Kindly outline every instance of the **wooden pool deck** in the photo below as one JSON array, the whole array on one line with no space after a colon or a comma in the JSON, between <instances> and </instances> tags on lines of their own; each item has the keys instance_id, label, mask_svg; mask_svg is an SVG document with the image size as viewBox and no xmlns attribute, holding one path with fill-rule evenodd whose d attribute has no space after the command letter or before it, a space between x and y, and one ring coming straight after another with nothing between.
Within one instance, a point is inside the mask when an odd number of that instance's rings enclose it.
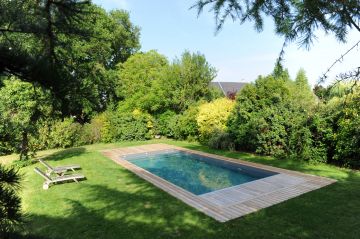
<instances>
[{"instance_id":1,"label":"wooden pool deck","mask_svg":"<svg viewBox=\"0 0 360 239\"><path fill-rule=\"evenodd\" d=\"M322 177L305 174L298 172L249 162L187 149L165 144L152 144L139 146L106 150L102 151L103 154L114 161L132 172L187 204L193 207L220 222L225 222L282 202L298 196L305 193L318 189L336 182L336 180ZM210 157L230 162L262 169L278 173L275 175L271 176L239 185L199 195L195 195L123 159L122 157L127 155L141 153L146 153L168 149L175 149Z\"/></svg>"}]
</instances>

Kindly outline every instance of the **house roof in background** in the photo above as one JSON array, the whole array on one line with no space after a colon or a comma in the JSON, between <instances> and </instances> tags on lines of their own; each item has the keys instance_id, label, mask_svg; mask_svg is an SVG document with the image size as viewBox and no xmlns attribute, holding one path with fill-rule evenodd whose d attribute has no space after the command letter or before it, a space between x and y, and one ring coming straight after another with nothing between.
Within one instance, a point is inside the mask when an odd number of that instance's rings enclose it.
<instances>
[{"instance_id":1,"label":"house roof in background","mask_svg":"<svg viewBox=\"0 0 360 239\"><path fill-rule=\"evenodd\" d=\"M210 85L211 85L218 88L226 95L230 93L235 93L242 89L248 83L242 82L211 82Z\"/></svg>"}]
</instances>

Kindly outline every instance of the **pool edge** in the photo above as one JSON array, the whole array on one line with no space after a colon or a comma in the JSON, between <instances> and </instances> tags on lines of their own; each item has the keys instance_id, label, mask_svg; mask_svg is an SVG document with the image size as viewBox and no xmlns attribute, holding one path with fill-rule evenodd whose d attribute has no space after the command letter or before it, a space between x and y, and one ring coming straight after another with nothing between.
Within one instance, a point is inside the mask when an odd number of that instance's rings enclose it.
<instances>
[{"instance_id":1,"label":"pool edge","mask_svg":"<svg viewBox=\"0 0 360 239\"><path fill-rule=\"evenodd\" d=\"M220 222L225 222L282 202L314 190L318 189L336 182L336 180L327 178L274 167L226 157L214 154L205 153L200 151L192 150L172 145L164 144L150 144L145 145L105 150L101 151L101 153L123 167L187 204L202 212ZM263 185L258 185L252 190L245 187L236 187L241 185L234 186L233 190L226 191L228 188L218 190L205 194L213 194L212 197L208 197L204 194L196 195L173 184L121 158L121 156L144 152L152 152L167 149L176 149L200 155L260 169L275 172L282 176L268 181L263 181L269 185L277 185L277 189L269 192L259 194L246 200L246 194L254 194L258 191L267 190ZM292 178L294 182L290 184L285 181ZM263 179L259 179L252 182L255 182Z\"/></svg>"}]
</instances>

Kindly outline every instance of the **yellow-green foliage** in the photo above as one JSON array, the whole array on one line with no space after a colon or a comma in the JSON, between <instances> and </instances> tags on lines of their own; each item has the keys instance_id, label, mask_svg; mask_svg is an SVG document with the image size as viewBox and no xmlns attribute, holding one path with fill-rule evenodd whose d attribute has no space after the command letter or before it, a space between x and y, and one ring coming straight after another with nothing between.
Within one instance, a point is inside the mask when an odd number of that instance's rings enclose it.
<instances>
[{"instance_id":1,"label":"yellow-green foliage","mask_svg":"<svg viewBox=\"0 0 360 239\"><path fill-rule=\"evenodd\" d=\"M209 103L205 103L199 106L199 112L197 118L197 123L199 127L200 139L205 142L209 140L213 133L218 132L226 132L226 123L229 116L235 104L235 102L226 98L219 98Z\"/></svg>"}]
</instances>

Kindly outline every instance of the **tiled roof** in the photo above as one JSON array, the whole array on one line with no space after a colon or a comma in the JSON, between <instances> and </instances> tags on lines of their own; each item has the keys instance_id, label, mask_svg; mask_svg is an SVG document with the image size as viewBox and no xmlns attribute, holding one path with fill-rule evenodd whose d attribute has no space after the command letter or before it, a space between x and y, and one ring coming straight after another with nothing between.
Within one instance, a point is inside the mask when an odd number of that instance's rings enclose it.
<instances>
[{"instance_id":1,"label":"tiled roof","mask_svg":"<svg viewBox=\"0 0 360 239\"><path fill-rule=\"evenodd\" d=\"M210 85L211 85L218 88L226 95L233 93L236 93L244 87L244 86L249 83L241 82L211 82Z\"/></svg>"}]
</instances>

